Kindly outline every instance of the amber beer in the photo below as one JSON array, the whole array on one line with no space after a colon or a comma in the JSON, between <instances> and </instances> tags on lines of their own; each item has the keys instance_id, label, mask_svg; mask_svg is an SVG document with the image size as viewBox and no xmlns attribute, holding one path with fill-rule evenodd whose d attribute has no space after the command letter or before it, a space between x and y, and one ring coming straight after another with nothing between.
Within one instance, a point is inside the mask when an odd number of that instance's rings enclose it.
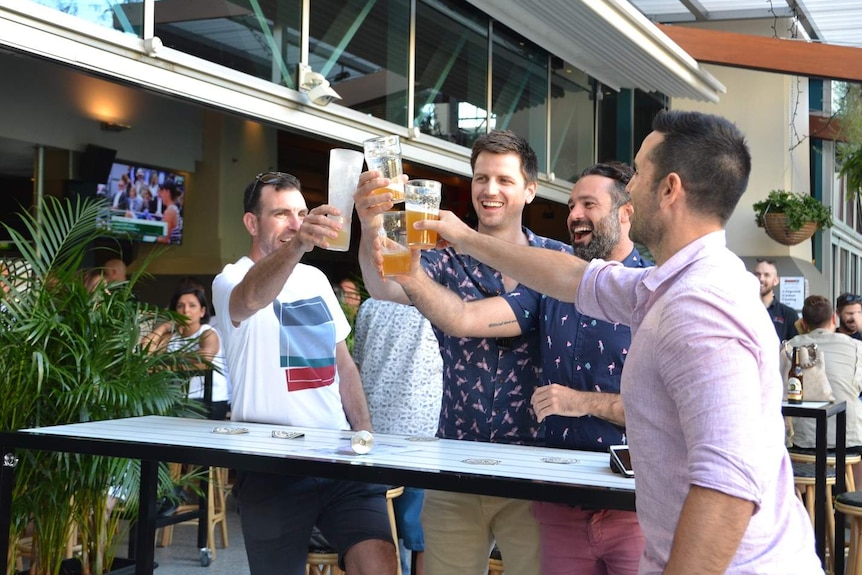
<instances>
[{"instance_id":1,"label":"amber beer","mask_svg":"<svg viewBox=\"0 0 862 575\"><path fill-rule=\"evenodd\" d=\"M381 172L382 176L391 180L390 184L386 187L375 189L371 194L393 193L392 201L396 203L404 201L404 185L402 181L402 157L399 137L394 135L368 139L363 143L365 159L369 170L375 170Z\"/></svg>"},{"instance_id":2,"label":"amber beer","mask_svg":"<svg viewBox=\"0 0 862 575\"><path fill-rule=\"evenodd\" d=\"M411 269L411 251L407 244L407 231L406 226L407 218L404 211L389 211L379 215L378 232L381 242L381 252L383 260L383 273L384 277L396 275L409 274Z\"/></svg>"},{"instance_id":3,"label":"amber beer","mask_svg":"<svg viewBox=\"0 0 862 575\"><path fill-rule=\"evenodd\" d=\"M432 248L436 246L437 240L437 232L432 230L422 230L414 229L413 224L419 221L426 220L439 220L439 213L429 213L425 211L419 211L407 210L407 237L408 243L411 247L426 248Z\"/></svg>"},{"instance_id":4,"label":"amber beer","mask_svg":"<svg viewBox=\"0 0 862 575\"><path fill-rule=\"evenodd\" d=\"M407 237L408 245L413 248L432 248L436 246L437 240L437 232L429 230L418 230L413 227L414 223L423 220L439 220L439 208L441 200L441 183L433 180L409 180L405 186L405 208L407 216Z\"/></svg>"},{"instance_id":5,"label":"amber beer","mask_svg":"<svg viewBox=\"0 0 862 575\"><path fill-rule=\"evenodd\" d=\"M793 350L791 366L788 373L787 388L787 402L790 404L801 404L803 401L803 373L799 358L799 348L794 347Z\"/></svg>"}]
</instances>

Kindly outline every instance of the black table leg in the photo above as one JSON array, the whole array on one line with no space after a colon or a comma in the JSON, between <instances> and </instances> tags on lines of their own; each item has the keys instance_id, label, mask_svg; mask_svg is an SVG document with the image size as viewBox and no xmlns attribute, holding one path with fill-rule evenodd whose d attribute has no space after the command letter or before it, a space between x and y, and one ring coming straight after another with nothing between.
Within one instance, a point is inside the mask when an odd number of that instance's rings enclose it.
<instances>
[{"instance_id":1,"label":"black table leg","mask_svg":"<svg viewBox=\"0 0 862 575\"><path fill-rule=\"evenodd\" d=\"M815 536L816 550L821 560L821 565L826 569L826 483L827 461L827 421L826 412L817 413L815 426L816 432L815 485Z\"/></svg>"},{"instance_id":2,"label":"black table leg","mask_svg":"<svg viewBox=\"0 0 862 575\"><path fill-rule=\"evenodd\" d=\"M135 575L152 575L154 568L155 538L157 503L158 462L154 461L142 460L141 465L141 474L139 504L138 519L134 535L130 538L130 557L135 559ZM134 548L131 547L134 540Z\"/></svg>"},{"instance_id":3,"label":"black table leg","mask_svg":"<svg viewBox=\"0 0 862 575\"><path fill-rule=\"evenodd\" d=\"M845 476L846 466L846 412L842 411L836 414L836 488L833 494L835 496L845 492L847 488ZM844 575L845 569L844 545L845 541L845 521L844 514L840 512L835 512L835 530L833 558L834 575Z\"/></svg>"},{"instance_id":4,"label":"black table leg","mask_svg":"<svg viewBox=\"0 0 862 575\"><path fill-rule=\"evenodd\" d=\"M0 448L3 459L0 463L0 555L4 569L3 573L8 573L9 541L12 513L12 495L14 483L14 475L18 460L13 453L6 453L4 448Z\"/></svg>"}]
</instances>

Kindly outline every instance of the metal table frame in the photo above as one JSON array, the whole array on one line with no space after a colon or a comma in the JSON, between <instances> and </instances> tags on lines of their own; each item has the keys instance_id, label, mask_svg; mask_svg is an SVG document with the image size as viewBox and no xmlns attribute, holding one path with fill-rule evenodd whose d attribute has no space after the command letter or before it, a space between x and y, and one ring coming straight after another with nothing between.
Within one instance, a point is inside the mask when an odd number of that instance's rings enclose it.
<instances>
[{"instance_id":1,"label":"metal table frame","mask_svg":"<svg viewBox=\"0 0 862 575\"><path fill-rule=\"evenodd\" d=\"M782 404L782 413L786 416L810 418L815 419L815 528L816 550L821 559L821 564L826 568L826 481L828 448L827 439L827 419L834 416L836 420L835 462L836 480L833 497L846 491L845 471L846 441L846 401L832 402L805 402L800 405ZM838 575L844 575L844 543L845 535L843 514L836 512L835 549L843 551L833 553L834 573Z\"/></svg>"},{"instance_id":2,"label":"metal table frame","mask_svg":"<svg viewBox=\"0 0 862 575\"><path fill-rule=\"evenodd\" d=\"M410 443L415 463L404 453L387 457L373 452L367 456L329 454L320 449L301 452L288 450L297 445L271 437L271 430L278 429L304 431L309 445L321 436L320 445L330 445L350 438L350 432L296 428L259 424L236 424L250 429L250 434L212 436L213 421L150 416L103 422L94 422L0 433L0 453L4 458L0 471L0 556L6 565L16 448L122 457L141 460L140 507L134 541L137 575L149 575L153 572L156 517L157 468L161 461L230 468L260 472L332 478L524 499L590 505L598 508L635 510L634 481L610 472L607 454L545 448L447 440ZM409 437L375 434L375 442L408 445ZM467 465L465 458L496 458L502 464L487 467ZM569 457L574 465L557 465L544 459ZM142 432L142 425L153 429L152 436Z\"/></svg>"}]
</instances>

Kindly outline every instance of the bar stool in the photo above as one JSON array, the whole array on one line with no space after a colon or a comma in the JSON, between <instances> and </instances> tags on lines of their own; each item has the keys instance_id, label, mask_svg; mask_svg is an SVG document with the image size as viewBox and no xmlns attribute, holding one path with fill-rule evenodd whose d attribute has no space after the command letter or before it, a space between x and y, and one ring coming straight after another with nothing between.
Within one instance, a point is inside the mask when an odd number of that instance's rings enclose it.
<instances>
[{"instance_id":1,"label":"bar stool","mask_svg":"<svg viewBox=\"0 0 862 575\"><path fill-rule=\"evenodd\" d=\"M862 455L855 453L845 453L845 481L846 489L849 493L856 490L852 466L858 463L862 462ZM794 448L789 448L788 450L792 462L805 463L810 463L814 464L816 460L815 454L811 453L807 450L804 452L799 451ZM836 459L834 454L829 454L826 461L828 466L834 467L836 463Z\"/></svg>"},{"instance_id":2,"label":"bar stool","mask_svg":"<svg viewBox=\"0 0 862 575\"><path fill-rule=\"evenodd\" d=\"M212 561L216 558L215 530L216 524L220 526L221 547L226 549L229 545L225 497L226 491L225 486L228 480L228 470L224 468L210 467L208 472L207 503L207 513L208 517L207 530L207 547L210 551ZM162 530L159 547L168 547L172 541L173 525L166 525ZM198 509L198 504L180 505L174 513L177 514ZM197 523L198 519L192 519L184 523Z\"/></svg>"},{"instance_id":3,"label":"bar stool","mask_svg":"<svg viewBox=\"0 0 862 575\"><path fill-rule=\"evenodd\" d=\"M804 503L813 527L815 522L815 494L816 476L815 465L811 463L792 462L794 477L795 490L797 495ZM827 467L826 488L826 549L827 557L832 556L834 547L835 517L832 494L832 487L836 482L835 468L833 459L833 467Z\"/></svg>"},{"instance_id":4,"label":"bar stool","mask_svg":"<svg viewBox=\"0 0 862 575\"><path fill-rule=\"evenodd\" d=\"M338 565L338 553L332 548L310 547L307 559L306 575L345 575ZM399 539L397 533L393 500L404 493L404 486L387 489L386 494L386 499L389 521L396 552L397 575L402 575L399 546Z\"/></svg>"},{"instance_id":5,"label":"bar stool","mask_svg":"<svg viewBox=\"0 0 862 575\"><path fill-rule=\"evenodd\" d=\"M862 557L859 556L862 551L862 492L847 492L837 496L835 503L835 510L842 513L851 520L851 534L848 561L845 572L848 575L862 575Z\"/></svg>"},{"instance_id":6,"label":"bar stool","mask_svg":"<svg viewBox=\"0 0 862 575\"><path fill-rule=\"evenodd\" d=\"M501 554L498 547L495 545L490 554L489 561L488 575L503 575L504 571L504 568Z\"/></svg>"}]
</instances>

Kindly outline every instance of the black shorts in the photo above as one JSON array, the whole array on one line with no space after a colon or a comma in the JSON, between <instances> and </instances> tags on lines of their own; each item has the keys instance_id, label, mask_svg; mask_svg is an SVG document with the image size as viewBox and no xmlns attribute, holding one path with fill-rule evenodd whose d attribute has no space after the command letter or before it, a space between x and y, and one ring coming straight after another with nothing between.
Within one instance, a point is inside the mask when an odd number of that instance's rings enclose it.
<instances>
[{"instance_id":1,"label":"black shorts","mask_svg":"<svg viewBox=\"0 0 862 575\"><path fill-rule=\"evenodd\" d=\"M235 488L247 554L252 575L300 575L304 574L312 528L315 524L338 554L340 567L344 568L344 554L354 545L365 540L378 539L392 542L392 536L385 496L386 486L349 481L253 473L239 473Z\"/></svg>"}]
</instances>

